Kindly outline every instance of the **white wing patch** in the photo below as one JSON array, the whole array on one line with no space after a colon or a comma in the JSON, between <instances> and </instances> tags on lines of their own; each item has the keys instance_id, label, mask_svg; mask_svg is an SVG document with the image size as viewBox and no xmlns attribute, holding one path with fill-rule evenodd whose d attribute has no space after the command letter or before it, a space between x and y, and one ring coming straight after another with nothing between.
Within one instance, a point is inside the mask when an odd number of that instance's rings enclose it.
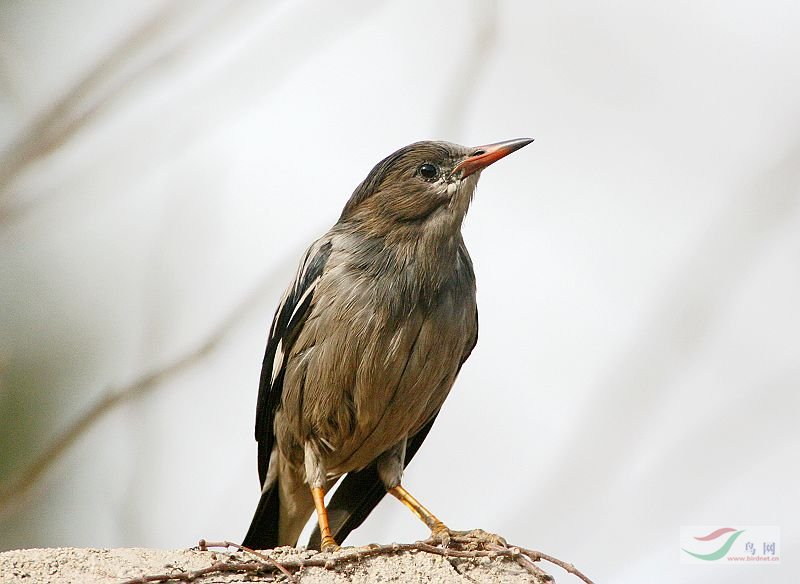
<instances>
[{"instance_id":1,"label":"white wing patch","mask_svg":"<svg viewBox=\"0 0 800 584\"><path fill-rule=\"evenodd\" d=\"M285 292L279 304L271 330L270 337L275 338L278 333L277 328L279 320L279 315L282 313L287 302L292 293L296 293L301 283L305 278L312 258L316 255L319 245L309 249L296 275L293 283ZM303 304L314 291L322 276L320 273L306 288L300 297L294 304L293 310L289 318L285 321L287 326L291 323ZM283 343L283 338L279 339L274 357L270 383L274 383L276 378L284 365L285 357Z\"/></svg>"},{"instance_id":2,"label":"white wing patch","mask_svg":"<svg viewBox=\"0 0 800 584\"><path fill-rule=\"evenodd\" d=\"M283 339L280 339L277 345L274 359L273 360L273 365L270 383L274 383L278 373L281 369L283 365L284 358L283 343Z\"/></svg>"},{"instance_id":3,"label":"white wing patch","mask_svg":"<svg viewBox=\"0 0 800 584\"><path fill-rule=\"evenodd\" d=\"M279 320L279 316L283 309L285 305L289 295L291 288L288 288L284 293L277 308L271 329L270 333L270 337L275 337Z\"/></svg>"},{"instance_id":4,"label":"white wing patch","mask_svg":"<svg viewBox=\"0 0 800 584\"><path fill-rule=\"evenodd\" d=\"M300 298L299 298L291 315L288 322L291 322L295 316L297 312L309 295L313 293L317 284L318 284L321 279L321 276L318 276L315 280L311 282Z\"/></svg>"},{"instance_id":5,"label":"white wing patch","mask_svg":"<svg viewBox=\"0 0 800 584\"><path fill-rule=\"evenodd\" d=\"M274 383L277 376L283 366L285 357L282 337L277 343L275 355L273 361L273 365L270 382ZM312 294L317 284L320 280L322 276L319 276L311 283L298 300L293 311L288 320L288 323L292 321L300 308L308 297Z\"/></svg>"}]
</instances>

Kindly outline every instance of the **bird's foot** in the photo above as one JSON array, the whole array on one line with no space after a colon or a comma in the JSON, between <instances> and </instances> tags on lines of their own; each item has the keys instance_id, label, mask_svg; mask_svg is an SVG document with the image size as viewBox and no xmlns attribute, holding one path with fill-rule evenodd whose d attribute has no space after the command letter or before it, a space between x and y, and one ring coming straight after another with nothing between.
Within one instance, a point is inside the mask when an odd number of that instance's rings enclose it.
<instances>
[{"instance_id":1,"label":"bird's foot","mask_svg":"<svg viewBox=\"0 0 800 584\"><path fill-rule=\"evenodd\" d=\"M453 536L461 538L481 544L491 544L503 547L508 547L507 541L503 537L493 533L488 532L479 528L477 529L469 530L465 531L451 532Z\"/></svg>"},{"instance_id":2,"label":"bird's foot","mask_svg":"<svg viewBox=\"0 0 800 584\"><path fill-rule=\"evenodd\" d=\"M321 541L321 545L320 545L322 553L332 553L340 550L341 548L331 536L324 536Z\"/></svg>"},{"instance_id":3,"label":"bird's foot","mask_svg":"<svg viewBox=\"0 0 800 584\"><path fill-rule=\"evenodd\" d=\"M507 547L508 545L505 539L500 536L481 529L466 530L464 531L450 529L440 522L431 526L431 539L444 547L448 547L453 543L477 549L485 546L489 544L502 547Z\"/></svg>"},{"instance_id":4,"label":"bird's foot","mask_svg":"<svg viewBox=\"0 0 800 584\"><path fill-rule=\"evenodd\" d=\"M451 541L451 537L455 532L452 531L440 521L437 521L430 525L431 531L431 538L436 544L440 544L444 547L449 547Z\"/></svg>"}]
</instances>

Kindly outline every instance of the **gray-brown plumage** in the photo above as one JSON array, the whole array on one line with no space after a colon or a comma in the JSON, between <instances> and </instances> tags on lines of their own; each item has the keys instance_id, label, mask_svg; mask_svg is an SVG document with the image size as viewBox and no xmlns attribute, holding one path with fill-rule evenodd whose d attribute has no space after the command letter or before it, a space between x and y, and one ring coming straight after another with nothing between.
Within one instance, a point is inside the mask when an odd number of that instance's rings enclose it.
<instances>
[{"instance_id":1,"label":"gray-brown plumage","mask_svg":"<svg viewBox=\"0 0 800 584\"><path fill-rule=\"evenodd\" d=\"M448 529L400 486L402 472L428 432L461 367L475 345L478 330L474 271L460 232L482 168L531 142L526 138L471 149L444 142L421 142L402 148L379 163L353 193L336 224L308 248L292 285L284 294L272 324L263 365L256 418L262 496L243 545L261 549L294 544L316 505L321 533L315 532L310 545L329 550L360 524L388 490L408 506L440 536ZM326 511L321 498L338 477L347 474Z\"/></svg>"}]
</instances>

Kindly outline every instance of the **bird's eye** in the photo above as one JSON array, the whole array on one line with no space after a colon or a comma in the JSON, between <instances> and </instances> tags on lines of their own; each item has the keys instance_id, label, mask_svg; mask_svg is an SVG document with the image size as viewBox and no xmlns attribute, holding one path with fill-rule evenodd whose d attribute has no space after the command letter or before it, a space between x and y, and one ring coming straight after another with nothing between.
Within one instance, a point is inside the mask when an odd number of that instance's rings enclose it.
<instances>
[{"instance_id":1,"label":"bird's eye","mask_svg":"<svg viewBox=\"0 0 800 584\"><path fill-rule=\"evenodd\" d=\"M435 180L438 176L439 172L438 168L434 165L429 163L424 163L418 168L418 172L425 180L430 181Z\"/></svg>"}]
</instances>

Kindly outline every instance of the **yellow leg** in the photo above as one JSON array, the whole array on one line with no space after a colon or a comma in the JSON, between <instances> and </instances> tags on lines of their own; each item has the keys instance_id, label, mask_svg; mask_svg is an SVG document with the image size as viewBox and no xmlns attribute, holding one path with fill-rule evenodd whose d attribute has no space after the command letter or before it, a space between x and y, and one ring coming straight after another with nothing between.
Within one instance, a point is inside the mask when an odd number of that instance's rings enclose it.
<instances>
[{"instance_id":1,"label":"yellow leg","mask_svg":"<svg viewBox=\"0 0 800 584\"><path fill-rule=\"evenodd\" d=\"M397 486L387 491L391 494L407 507L421 520L431 529L432 536L437 538L446 539L450 532L450 530L434 515L408 492L405 488L398 484Z\"/></svg>"},{"instance_id":2,"label":"yellow leg","mask_svg":"<svg viewBox=\"0 0 800 584\"><path fill-rule=\"evenodd\" d=\"M479 529L467 531L453 531L445 525L407 491L400 484L388 491L407 507L431 529L431 535L433 539L437 540L445 546L449 545L452 537L457 536L471 539L479 543L490 543L506 547L507 543L503 537Z\"/></svg>"},{"instance_id":3,"label":"yellow leg","mask_svg":"<svg viewBox=\"0 0 800 584\"><path fill-rule=\"evenodd\" d=\"M324 489L320 487L312 487L311 490L318 518L321 536L321 551L326 552L331 552L336 551L340 548L333 538L329 523L327 511L324 502Z\"/></svg>"}]
</instances>

